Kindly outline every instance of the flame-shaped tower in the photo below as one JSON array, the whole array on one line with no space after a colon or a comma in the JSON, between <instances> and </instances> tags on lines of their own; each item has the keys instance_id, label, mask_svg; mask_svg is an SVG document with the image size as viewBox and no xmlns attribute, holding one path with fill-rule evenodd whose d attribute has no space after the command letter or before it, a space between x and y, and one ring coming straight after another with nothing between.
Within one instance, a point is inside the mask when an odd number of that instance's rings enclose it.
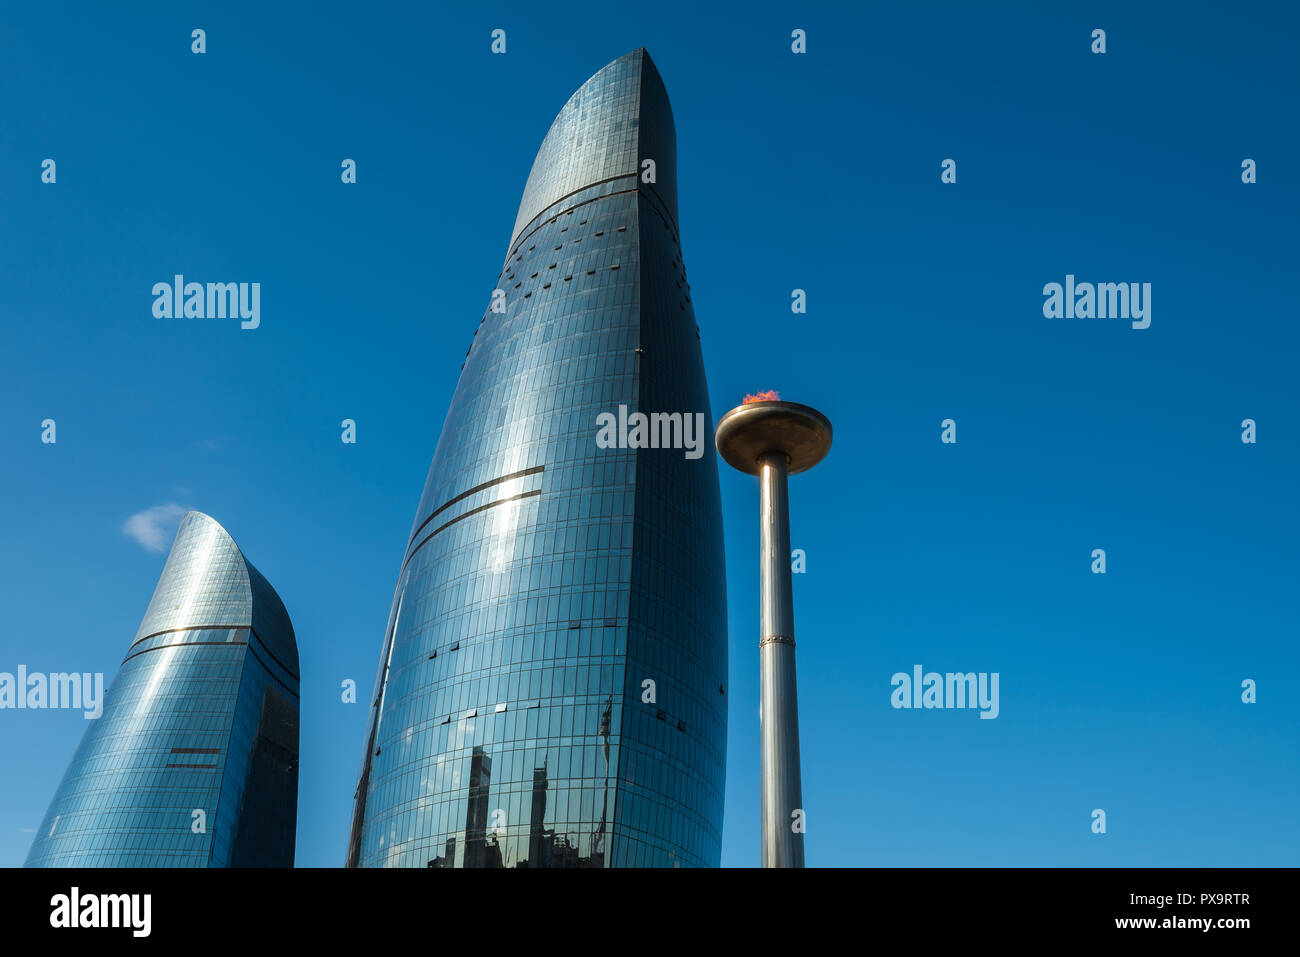
<instances>
[{"instance_id":1,"label":"flame-shaped tower","mask_svg":"<svg viewBox=\"0 0 1300 957\"><path fill-rule=\"evenodd\" d=\"M663 82L645 50L635 50L608 64L578 89L556 117L532 165L500 273L492 284L442 430L402 559L380 659L348 853L352 866L682 866L719 864L725 765L726 611L717 465L706 449L711 426L702 356L678 232L674 122ZM690 448L598 443L599 416L625 421L635 413L677 415Z\"/></svg>"}]
</instances>

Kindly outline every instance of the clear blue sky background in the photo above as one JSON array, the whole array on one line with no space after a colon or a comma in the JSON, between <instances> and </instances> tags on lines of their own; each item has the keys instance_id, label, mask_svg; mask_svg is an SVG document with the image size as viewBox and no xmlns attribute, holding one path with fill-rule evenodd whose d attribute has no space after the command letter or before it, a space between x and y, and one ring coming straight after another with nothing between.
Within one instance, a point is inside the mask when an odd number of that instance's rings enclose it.
<instances>
[{"instance_id":1,"label":"clear blue sky background","mask_svg":"<svg viewBox=\"0 0 1300 957\"><path fill-rule=\"evenodd\" d=\"M1294 865L1300 862L1297 678L1297 224L1300 220L1295 14L1252 4L809 5L537 4L476 9L374 4L7 4L0 20L0 601L0 670L116 672L164 563L120 531L132 513L174 501L219 519L283 597L297 629L303 674L299 865L341 864L364 730L365 706L340 703L343 678L369 692L404 543L463 355L494 284L531 160L557 110L588 76L628 49L646 45L668 85L677 123L682 238L702 334L715 419L750 390L771 387L828 413L836 446L822 467L792 481L793 544L807 550L807 574L795 577L808 862L825 865ZM753 479L723 470L732 672L724 865L758 862L757 490ZM79 712L0 712L0 864L18 865L86 725ZM262 282L262 326L153 319L151 286L179 271L192 279ZM927 669L1000 672L1001 716L890 708L890 675L919 663ZM1153 283L1152 325L1043 318L1041 287L1065 278ZM57 446L39 443L42 418L58 420ZM792 28L808 30L808 55L789 52ZM1092 28L1107 29L1108 53L1089 54ZM957 419L957 445L939 443L942 418ZM1258 445L1241 444L1242 418L1258 420ZM358 184L340 184L342 158L357 159ZM1242 158L1258 161L1258 185L1240 183ZM489 54L494 27L507 29L508 54ZM1094 547L1108 550L1108 574L1089 573ZM791 315L793 288L808 290L808 315ZM208 53L190 54L192 28L207 29ZM1242 679L1258 680L1258 704L1240 703ZM1108 834L1090 833L1091 809L1107 810ZM345 416L359 423L355 447L339 442ZM958 184L940 184L940 162L957 160ZM44 157L58 161L56 185L39 182Z\"/></svg>"}]
</instances>

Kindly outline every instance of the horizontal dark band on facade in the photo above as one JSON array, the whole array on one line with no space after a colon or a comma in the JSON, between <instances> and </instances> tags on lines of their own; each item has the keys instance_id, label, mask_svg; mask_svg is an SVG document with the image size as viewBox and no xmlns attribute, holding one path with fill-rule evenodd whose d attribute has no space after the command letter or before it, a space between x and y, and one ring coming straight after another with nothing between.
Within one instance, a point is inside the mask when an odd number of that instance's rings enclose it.
<instances>
[{"instance_id":1,"label":"horizontal dark band on facade","mask_svg":"<svg viewBox=\"0 0 1300 957\"><path fill-rule=\"evenodd\" d=\"M286 673L296 681L300 680L299 675L292 669L283 663L274 653L269 646L254 629L250 627L249 631L257 640L257 642L272 660Z\"/></svg>"},{"instance_id":2,"label":"horizontal dark band on facade","mask_svg":"<svg viewBox=\"0 0 1300 957\"><path fill-rule=\"evenodd\" d=\"M207 764L180 763L167 763L164 768L183 769L195 769L214 770L218 767L215 763Z\"/></svg>"},{"instance_id":3,"label":"horizontal dark band on facade","mask_svg":"<svg viewBox=\"0 0 1300 957\"><path fill-rule=\"evenodd\" d=\"M449 527L474 515L501 505L531 497L540 496L541 489L524 492L489 503L470 510L454 519L447 522L432 532L422 540L411 551L403 568L426 543L432 538Z\"/></svg>"},{"instance_id":4,"label":"horizontal dark band on facade","mask_svg":"<svg viewBox=\"0 0 1300 957\"><path fill-rule=\"evenodd\" d=\"M220 754L222 749L216 748L194 748L174 747L170 750L172 754Z\"/></svg>"},{"instance_id":5,"label":"horizontal dark band on facade","mask_svg":"<svg viewBox=\"0 0 1300 957\"><path fill-rule=\"evenodd\" d=\"M135 657L151 652L168 648L199 646L223 646L236 647L245 646L249 643L242 641L232 641L214 642L209 641L205 642L181 642L164 645L160 645L131 654L124 658L122 664Z\"/></svg>"},{"instance_id":6,"label":"horizontal dark band on facade","mask_svg":"<svg viewBox=\"0 0 1300 957\"><path fill-rule=\"evenodd\" d=\"M543 472L545 465L538 465L481 483L453 497L433 511L417 528L412 534L408 544L408 550L410 545L433 518L451 506L478 492L514 479Z\"/></svg>"},{"instance_id":7,"label":"horizontal dark band on facade","mask_svg":"<svg viewBox=\"0 0 1300 957\"><path fill-rule=\"evenodd\" d=\"M555 214L556 217L581 208L587 205L617 196L637 193L638 189L632 188L630 189L618 190L588 199L567 208ZM546 224L545 220L529 232L521 235L518 246L512 251L510 255L518 255L518 250L529 238ZM509 255L505 266L509 266Z\"/></svg>"},{"instance_id":8,"label":"horizontal dark band on facade","mask_svg":"<svg viewBox=\"0 0 1300 957\"><path fill-rule=\"evenodd\" d=\"M652 200L651 207L658 207L654 209L668 222L672 224L670 228L675 242L680 249L679 232L675 217L668 208L667 204L654 187L654 184L643 184L645 188L638 186L638 192Z\"/></svg>"},{"instance_id":9,"label":"horizontal dark band on facade","mask_svg":"<svg viewBox=\"0 0 1300 957\"><path fill-rule=\"evenodd\" d=\"M249 652L257 663L262 666L269 676L288 693L296 699L300 698L297 690L291 688L282 681L271 668L268 667L258 654L255 646L249 644ZM258 644L269 653L269 649L259 639ZM288 668L283 670L291 674L295 681L299 680L298 676L288 672Z\"/></svg>"},{"instance_id":10,"label":"horizontal dark band on facade","mask_svg":"<svg viewBox=\"0 0 1300 957\"><path fill-rule=\"evenodd\" d=\"M519 250L528 239L550 220L596 202L616 196L638 193L653 199L657 211L668 220L673 221L672 231L676 243L679 234L674 218L658 193L651 188L642 189L639 185L629 189L617 190L587 199L557 212L550 212L554 207L573 195L615 179L633 177L635 174L626 174L587 185L557 200L540 213L521 232L516 242L512 244L504 265L508 267L511 257L518 255ZM536 227L531 225L537 221Z\"/></svg>"},{"instance_id":11,"label":"horizontal dark band on facade","mask_svg":"<svg viewBox=\"0 0 1300 957\"><path fill-rule=\"evenodd\" d=\"M551 201L521 227L511 242L509 256L515 255L529 235L536 229L535 225L559 214L550 212L554 207L587 190L621 179L639 180L638 172L634 171L608 177L585 184ZM573 209L605 196L600 196L576 205ZM606 196L635 191L634 189L605 194Z\"/></svg>"},{"instance_id":12,"label":"horizontal dark band on facade","mask_svg":"<svg viewBox=\"0 0 1300 957\"><path fill-rule=\"evenodd\" d=\"M165 629L141 637L132 642L128 649L135 647L139 643L159 635L198 630L234 630L251 629L251 624L199 624Z\"/></svg>"},{"instance_id":13,"label":"horizontal dark band on facade","mask_svg":"<svg viewBox=\"0 0 1300 957\"><path fill-rule=\"evenodd\" d=\"M240 626L226 625L220 626L201 625L190 627L167 629L146 636L131 644L128 651L144 640L161 635L190 631L211 630L245 630L255 637L263 650L282 670L296 681L300 680L299 675L281 661L253 629L249 626ZM222 642L181 642L158 646L127 655L123 660L123 664L132 658L153 650L190 645L245 645L249 642L235 641L237 642L224 641ZM278 682L297 697L297 693L286 686L276 678Z\"/></svg>"}]
</instances>

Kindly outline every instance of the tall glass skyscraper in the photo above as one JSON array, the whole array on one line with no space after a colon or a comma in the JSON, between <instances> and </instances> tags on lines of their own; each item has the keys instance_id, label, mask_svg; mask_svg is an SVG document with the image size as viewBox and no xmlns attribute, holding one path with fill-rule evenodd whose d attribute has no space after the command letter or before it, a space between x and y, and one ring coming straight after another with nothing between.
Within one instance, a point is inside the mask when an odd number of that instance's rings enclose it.
<instances>
[{"instance_id":1,"label":"tall glass skyscraper","mask_svg":"<svg viewBox=\"0 0 1300 957\"><path fill-rule=\"evenodd\" d=\"M89 727L56 793L27 858L26 866L153 867L293 866L296 829L299 704L298 653L293 629L281 600L216 521L193 510L185 514L145 617L105 698L103 714Z\"/></svg>"},{"instance_id":2,"label":"tall glass skyscraper","mask_svg":"<svg viewBox=\"0 0 1300 957\"><path fill-rule=\"evenodd\" d=\"M476 332L441 433L403 558L382 651L347 860L354 867L716 866L719 862L725 766L727 641L720 500L703 361L679 240L674 125L664 84L645 50L635 50L602 68L568 100L542 143L526 185L503 267ZM683 439L637 448L636 413L678 415ZM597 442L601 414L628 426L619 442ZM696 452L681 448L698 420Z\"/></svg>"}]
</instances>

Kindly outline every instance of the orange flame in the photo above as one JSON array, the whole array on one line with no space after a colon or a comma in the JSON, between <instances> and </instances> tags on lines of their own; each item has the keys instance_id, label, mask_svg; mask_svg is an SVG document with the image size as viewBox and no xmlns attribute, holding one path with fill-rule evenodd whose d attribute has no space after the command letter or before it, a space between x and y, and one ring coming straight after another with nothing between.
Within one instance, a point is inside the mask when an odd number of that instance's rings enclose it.
<instances>
[{"instance_id":1,"label":"orange flame","mask_svg":"<svg viewBox=\"0 0 1300 957\"><path fill-rule=\"evenodd\" d=\"M777 401L781 398L776 390L766 390L751 394L745 394L742 404L746 405L762 401Z\"/></svg>"}]
</instances>

